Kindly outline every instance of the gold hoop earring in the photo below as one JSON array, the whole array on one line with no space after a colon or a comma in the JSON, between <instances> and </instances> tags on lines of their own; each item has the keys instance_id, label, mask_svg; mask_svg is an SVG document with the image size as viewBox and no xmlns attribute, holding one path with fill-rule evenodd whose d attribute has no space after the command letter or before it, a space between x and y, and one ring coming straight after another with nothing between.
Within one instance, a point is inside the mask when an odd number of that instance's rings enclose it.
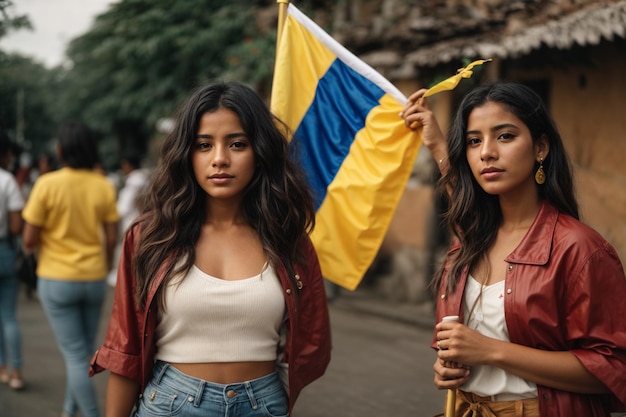
<instances>
[{"instance_id":1,"label":"gold hoop earring","mask_svg":"<svg viewBox=\"0 0 626 417\"><path fill-rule=\"evenodd\" d=\"M535 174L535 177L536 183L540 185L544 184L546 179L544 169L543 171L543 166L542 161L543 163L543 158L539 158L539 161L540 165Z\"/></svg>"}]
</instances>

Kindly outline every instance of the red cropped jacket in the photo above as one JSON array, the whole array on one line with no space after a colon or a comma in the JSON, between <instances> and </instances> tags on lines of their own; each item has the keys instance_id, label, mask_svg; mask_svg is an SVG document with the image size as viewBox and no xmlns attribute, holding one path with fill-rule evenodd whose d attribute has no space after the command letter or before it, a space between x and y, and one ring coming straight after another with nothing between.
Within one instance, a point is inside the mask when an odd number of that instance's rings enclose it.
<instances>
[{"instance_id":1,"label":"red cropped jacket","mask_svg":"<svg viewBox=\"0 0 626 417\"><path fill-rule=\"evenodd\" d=\"M288 364L289 396L289 409L290 413L299 394L304 387L323 375L330 361L331 343L331 336L326 294L317 256L309 238L301 242L308 264L306 271L297 265L292 268L297 278L298 285L294 286L288 276L287 268L283 265L277 266L276 271L284 291L284 296L287 309L287 338L282 361ZM141 308L136 301L135 279L130 260L133 255L139 227L135 225L125 238L119 266L113 307L104 344L95 352L92 359L89 374L92 376L106 369L134 380L140 385L142 392L152 375L156 348L155 339L155 331L157 323L157 301L155 296L164 278L163 272L155 279L145 304L147 308Z\"/></svg>"}]
</instances>

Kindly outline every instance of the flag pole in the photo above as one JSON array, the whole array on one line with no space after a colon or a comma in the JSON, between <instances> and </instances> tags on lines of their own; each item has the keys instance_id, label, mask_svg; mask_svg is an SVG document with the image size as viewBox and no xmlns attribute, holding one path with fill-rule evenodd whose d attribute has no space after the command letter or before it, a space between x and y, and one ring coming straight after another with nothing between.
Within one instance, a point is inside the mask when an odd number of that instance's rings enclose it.
<instances>
[{"instance_id":1,"label":"flag pole","mask_svg":"<svg viewBox=\"0 0 626 417\"><path fill-rule=\"evenodd\" d=\"M445 407L444 417L454 417L456 412L456 388L452 389L448 389L447 391ZM451 321L459 321L459 316L446 316L442 318L442 322Z\"/></svg>"},{"instance_id":2,"label":"flag pole","mask_svg":"<svg viewBox=\"0 0 626 417\"><path fill-rule=\"evenodd\" d=\"M277 38L276 49L278 52L278 49L282 35L284 24L286 18L287 10L290 0L276 0L279 8L278 11L278 17Z\"/></svg>"},{"instance_id":3,"label":"flag pole","mask_svg":"<svg viewBox=\"0 0 626 417\"><path fill-rule=\"evenodd\" d=\"M455 417L456 393L455 389L448 389L447 391L446 400L445 411L444 416L447 417Z\"/></svg>"}]
</instances>

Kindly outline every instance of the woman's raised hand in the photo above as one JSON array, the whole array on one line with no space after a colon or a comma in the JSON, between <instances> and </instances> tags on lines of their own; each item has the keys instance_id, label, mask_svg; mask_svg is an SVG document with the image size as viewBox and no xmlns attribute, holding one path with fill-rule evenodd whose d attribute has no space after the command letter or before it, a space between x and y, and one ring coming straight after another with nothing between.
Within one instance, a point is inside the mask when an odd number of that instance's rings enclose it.
<instances>
[{"instance_id":1,"label":"woman's raised hand","mask_svg":"<svg viewBox=\"0 0 626 417\"><path fill-rule=\"evenodd\" d=\"M423 143L430 151L433 157L441 168L442 163L447 160L447 150L446 139L439 126L435 116L430 109L428 102L424 95L428 89L420 89L412 94L409 98L407 103L399 115L404 119L406 127L415 131L421 130Z\"/></svg>"}]
</instances>

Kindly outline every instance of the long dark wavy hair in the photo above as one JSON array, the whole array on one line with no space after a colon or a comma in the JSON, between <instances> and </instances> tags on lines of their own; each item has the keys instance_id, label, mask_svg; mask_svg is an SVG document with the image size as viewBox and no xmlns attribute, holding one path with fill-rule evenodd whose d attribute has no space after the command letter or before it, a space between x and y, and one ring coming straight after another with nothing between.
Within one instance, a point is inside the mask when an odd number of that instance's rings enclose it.
<instances>
[{"instance_id":1,"label":"long dark wavy hair","mask_svg":"<svg viewBox=\"0 0 626 417\"><path fill-rule=\"evenodd\" d=\"M485 255L495 241L499 227L502 221L502 214L498 195L487 194L479 185L473 175L466 157L466 134L468 126L468 119L472 110L489 102L500 104L524 123L528 127L534 144L545 134L549 144L549 152L543 163L546 179L545 184L537 185L540 201L546 200L560 211L578 219L578 204L574 194L573 176L571 164L567 155L560 135L553 120L540 97L530 88L520 84L500 82L478 87L466 95L459 106L448 136L448 149L449 171L439 182L439 190L444 193L446 189L452 189L449 207L444 217L450 231L459 241L461 245L459 250L452 254L446 292L451 293L455 291L460 276L465 268L472 269ZM445 265L442 265L435 275L432 285L436 289L440 285Z\"/></svg>"},{"instance_id":2,"label":"long dark wavy hair","mask_svg":"<svg viewBox=\"0 0 626 417\"><path fill-rule=\"evenodd\" d=\"M175 258L175 262L169 262L164 282L169 281L174 275L188 271L195 261L195 248L206 213L207 196L196 181L191 160L192 152L202 115L223 108L231 110L238 115L242 126L250 140L257 166L253 178L246 188L242 205L243 215L252 228L257 232L270 263L275 266L282 262L290 272L290 279L294 280L292 269L294 263L305 264L304 256L299 251L301 239L314 228L315 218L313 200L303 172L289 157L286 126L273 115L258 94L248 86L234 82L218 82L196 89L177 111L173 130L162 143L159 161L144 198L142 214L137 221L142 225L134 262L138 301L144 306L151 285L165 259ZM163 291L159 295L159 307L164 308Z\"/></svg>"}]
</instances>

